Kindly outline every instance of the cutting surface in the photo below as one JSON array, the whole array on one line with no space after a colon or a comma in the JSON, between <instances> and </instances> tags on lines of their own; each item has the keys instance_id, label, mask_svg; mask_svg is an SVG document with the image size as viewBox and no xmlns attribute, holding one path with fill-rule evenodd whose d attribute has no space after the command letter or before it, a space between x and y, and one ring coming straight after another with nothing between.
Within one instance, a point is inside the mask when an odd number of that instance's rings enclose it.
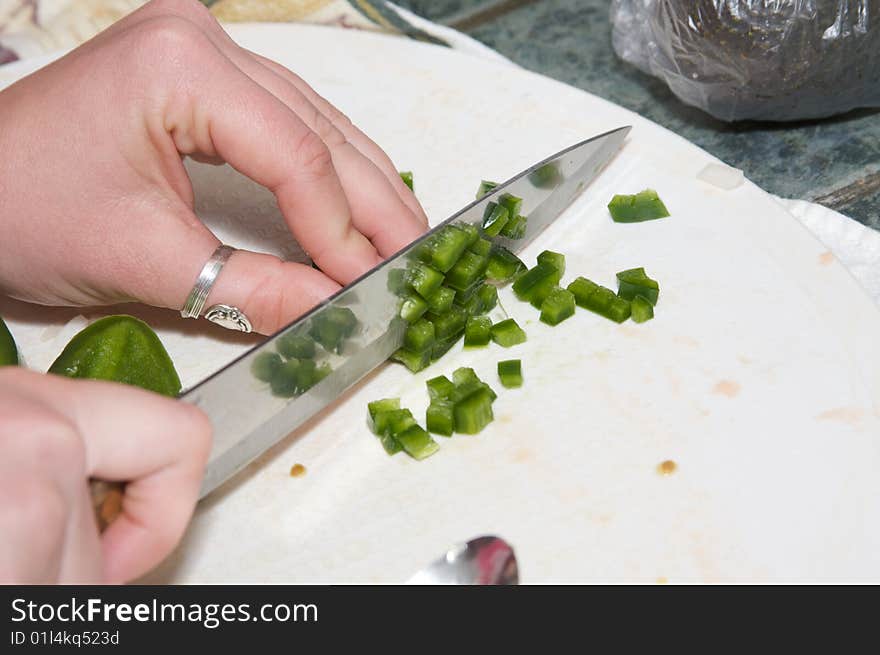
<instances>
[{"instance_id":1,"label":"cutting surface","mask_svg":"<svg viewBox=\"0 0 880 655\"><path fill-rule=\"evenodd\" d=\"M578 140L628 123L635 127L619 156L568 212L522 255L528 264L545 247L567 254L567 281L580 274L612 287L616 271L643 265L663 289L653 322L619 326L583 311L554 329L539 323L536 311L503 289L500 301L528 332L529 341L512 349L457 350L415 377L397 365L384 367L201 504L184 543L148 582L402 582L452 544L483 534L498 534L515 546L523 582L880 580L880 485L875 474L880 464L880 311L825 249L764 192L749 183L725 192L695 178L714 158L678 137L623 109L551 80L430 46L380 36L287 25L242 25L229 30L238 41L295 69L385 147L400 168L415 171L416 191L435 223L471 200L480 179L502 179ZM495 422L478 436L439 437L441 452L424 462L386 455L364 424L367 401L398 394L418 417L428 404L423 380L467 364L499 390ZM192 165L201 216L230 244L298 256L269 195L228 170ZM253 342L163 313L143 310L168 347L187 385L216 369ZM81 322L65 325L77 312L0 305L32 367L44 370ZM604 208L611 195L644 189L656 188L673 214L669 219L636 225L615 225ZM522 390L502 390L494 371L498 359L522 358L525 381ZM658 466L673 461L676 471L664 476ZM291 478L289 469L299 462L306 474Z\"/></svg>"}]
</instances>

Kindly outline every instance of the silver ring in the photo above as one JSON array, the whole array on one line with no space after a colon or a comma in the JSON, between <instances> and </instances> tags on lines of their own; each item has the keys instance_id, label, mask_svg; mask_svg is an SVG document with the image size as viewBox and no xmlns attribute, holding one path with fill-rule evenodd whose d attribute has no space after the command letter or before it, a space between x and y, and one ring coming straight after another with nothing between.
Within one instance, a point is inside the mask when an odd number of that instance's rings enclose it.
<instances>
[{"instance_id":1,"label":"silver ring","mask_svg":"<svg viewBox=\"0 0 880 655\"><path fill-rule=\"evenodd\" d=\"M224 265L236 250L228 245L219 245L203 267L180 313L183 318L196 318L200 317L212 288L218 276ZM240 309L232 306L219 304L208 309L205 316L209 320L226 328L246 332L252 332L251 323Z\"/></svg>"}]
</instances>

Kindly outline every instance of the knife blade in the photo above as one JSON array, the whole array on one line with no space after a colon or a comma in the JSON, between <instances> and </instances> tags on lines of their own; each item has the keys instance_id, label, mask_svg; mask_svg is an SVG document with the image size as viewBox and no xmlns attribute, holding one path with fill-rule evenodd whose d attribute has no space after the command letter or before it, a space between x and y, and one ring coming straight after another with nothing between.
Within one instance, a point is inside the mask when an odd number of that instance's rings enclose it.
<instances>
[{"instance_id":1,"label":"knife blade","mask_svg":"<svg viewBox=\"0 0 880 655\"><path fill-rule=\"evenodd\" d=\"M506 193L523 198L522 213L528 217L527 233L516 241L497 237L494 241L515 252L522 250L555 219L600 172L619 149L630 129L628 125L585 140L537 163L482 196L379 265L271 337L187 391L180 398L201 408L209 416L214 428L213 444L200 494L201 499L335 400L391 355L402 343L406 323L399 319L399 299L389 283L396 273L405 271L414 251L445 226L467 224L480 225L486 205ZM318 348L314 366L330 373L308 389L275 389L253 376L253 362L260 354L276 352L279 341L294 335L309 336L326 345Z\"/></svg>"}]
</instances>

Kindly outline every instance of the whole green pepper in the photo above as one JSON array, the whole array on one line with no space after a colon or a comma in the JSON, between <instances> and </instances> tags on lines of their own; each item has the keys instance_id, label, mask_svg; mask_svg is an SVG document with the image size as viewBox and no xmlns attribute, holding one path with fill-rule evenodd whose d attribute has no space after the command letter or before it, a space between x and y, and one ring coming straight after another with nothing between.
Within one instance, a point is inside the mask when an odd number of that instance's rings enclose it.
<instances>
[{"instance_id":1,"label":"whole green pepper","mask_svg":"<svg viewBox=\"0 0 880 655\"><path fill-rule=\"evenodd\" d=\"M72 378L82 378L113 381L140 387L167 396L175 396L181 391L181 382L170 357L155 332L144 322L131 316L117 315L99 319L75 335L49 369L50 373Z\"/></svg>"}]
</instances>

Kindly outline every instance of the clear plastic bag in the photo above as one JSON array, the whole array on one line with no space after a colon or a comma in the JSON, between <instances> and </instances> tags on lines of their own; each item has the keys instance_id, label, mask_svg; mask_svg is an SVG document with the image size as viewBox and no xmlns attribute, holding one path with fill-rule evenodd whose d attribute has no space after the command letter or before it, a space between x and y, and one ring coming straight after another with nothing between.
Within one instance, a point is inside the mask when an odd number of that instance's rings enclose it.
<instances>
[{"instance_id":1,"label":"clear plastic bag","mask_svg":"<svg viewBox=\"0 0 880 655\"><path fill-rule=\"evenodd\" d=\"M880 106L880 0L612 0L613 48L622 59L665 81L673 93L684 102L725 121L750 119L776 121L821 118L858 108Z\"/></svg>"}]
</instances>

